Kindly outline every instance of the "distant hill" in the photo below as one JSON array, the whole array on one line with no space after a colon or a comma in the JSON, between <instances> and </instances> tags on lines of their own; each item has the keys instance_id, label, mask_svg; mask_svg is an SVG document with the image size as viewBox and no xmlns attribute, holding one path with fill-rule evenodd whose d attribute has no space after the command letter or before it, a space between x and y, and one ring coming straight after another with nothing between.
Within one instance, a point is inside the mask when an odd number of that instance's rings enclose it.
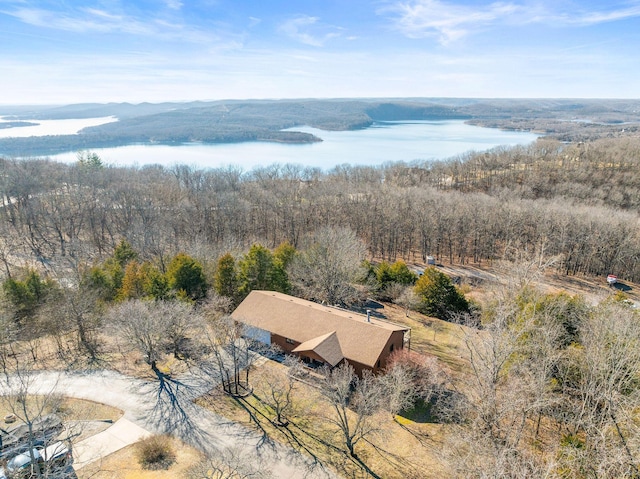
<instances>
[{"instance_id":1,"label":"distant hill","mask_svg":"<svg viewBox=\"0 0 640 479\"><path fill-rule=\"evenodd\" d=\"M445 98L409 99L263 100L242 101L238 100L178 103L114 103L102 104L94 103L49 107L0 107L0 112L13 121L75 119L115 116L119 121L87 128L74 135L67 135L0 139L0 154L11 156L33 156L138 143L175 144L191 142L222 143L257 141L308 143L322 140L308 133L281 130L306 125L326 130L351 130L365 128L375 122L461 119L479 126L508 129L536 131L566 141L609 137L637 131L640 120L640 100L476 99L449 99Z\"/></svg>"}]
</instances>

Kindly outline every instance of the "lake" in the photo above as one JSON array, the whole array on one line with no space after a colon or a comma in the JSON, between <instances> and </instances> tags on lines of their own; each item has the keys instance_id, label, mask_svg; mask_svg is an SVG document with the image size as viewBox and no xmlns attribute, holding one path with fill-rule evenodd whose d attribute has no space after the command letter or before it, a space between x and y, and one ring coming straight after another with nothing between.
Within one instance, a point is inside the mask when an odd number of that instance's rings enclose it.
<instances>
[{"instance_id":1,"label":"lake","mask_svg":"<svg viewBox=\"0 0 640 479\"><path fill-rule=\"evenodd\" d=\"M308 132L322 138L322 142L307 144L294 144L259 142L224 144L185 144L176 146L156 145L137 145L91 150L99 155L106 164L136 166L155 164L166 166L185 164L201 168L214 168L234 165L249 170L255 167L289 163L321 168L325 171L339 164L364 165L378 165L389 162L444 159L472 151L484 151L500 145L524 145L535 141L539 135L526 132L505 131L467 125L461 120L417 121L376 123L367 129L351 131L326 131L308 127L296 127L289 130ZM63 162L76 162L77 152L70 152L51 156L55 160ZM104 119L72 120L78 122L85 122L81 127L112 120ZM25 130L37 127L22 127L0 130L5 137L7 131ZM47 122L50 132L54 122Z\"/></svg>"},{"instance_id":2,"label":"lake","mask_svg":"<svg viewBox=\"0 0 640 479\"><path fill-rule=\"evenodd\" d=\"M100 117L102 118L79 119L51 120L20 120L25 122L37 123L37 125L16 127L12 128L0 128L0 138L57 135L75 134L82 128L104 124L110 122L116 121L115 117ZM17 120L11 120L4 118L0 118L0 123L3 123Z\"/></svg>"}]
</instances>

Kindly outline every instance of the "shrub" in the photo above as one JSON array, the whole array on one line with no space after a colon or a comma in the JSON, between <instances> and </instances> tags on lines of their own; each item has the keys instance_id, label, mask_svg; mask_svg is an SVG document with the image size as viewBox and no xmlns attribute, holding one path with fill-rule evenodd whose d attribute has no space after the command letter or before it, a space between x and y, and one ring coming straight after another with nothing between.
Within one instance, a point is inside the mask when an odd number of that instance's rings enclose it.
<instances>
[{"instance_id":1,"label":"shrub","mask_svg":"<svg viewBox=\"0 0 640 479\"><path fill-rule=\"evenodd\" d=\"M144 469L158 470L159 469L167 469L175 460L175 454L171 437L167 435L155 435L142 440L137 443L136 454L137 460Z\"/></svg>"}]
</instances>

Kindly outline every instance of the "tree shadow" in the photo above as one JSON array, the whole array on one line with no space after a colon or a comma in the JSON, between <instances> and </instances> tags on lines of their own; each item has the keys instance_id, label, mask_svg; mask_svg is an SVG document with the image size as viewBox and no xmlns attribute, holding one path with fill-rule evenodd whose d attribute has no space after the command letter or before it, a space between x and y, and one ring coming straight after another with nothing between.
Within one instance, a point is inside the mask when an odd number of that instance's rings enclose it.
<instances>
[{"instance_id":1,"label":"tree shadow","mask_svg":"<svg viewBox=\"0 0 640 479\"><path fill-rule=\"evenodd\" d=\"M383 479L373 471L357 454L353 456L344 449L328 441L316 434L292 422L287 429L287 437L296 444L301 443L305 451L311 455L319 466L326 467L325 463L331 465L337 469L341 470L345 474L349 474L348 470L345 466L346 462L354 464L361 470L365 471L368 476L378 479ZM342 463L331 459L324 461L314 453L298 438L292 429L296 429L305 436L318 443L337 454L343 461Z\"/></svg>"},{"instance_id":2,"label":"tree shadow","mask_svg":"<svg viewBox=\"0 0 640 479\"><path fill-rule=\"evenodd\" d=\"M233 397L234 401L240 405L248 414L252 423L262 433L262 439L255 447L259 451L262 446L269 445L271 450L276 451L278 442L284 446L289 446L287 458L291 461L297 463L305 468L308 475L316 470L327 471L329 470L326 465L319 456L300 439L291 428L295 428L303 431L290 421L286 426L279 426L275 425L273 420L266 414L258 409L243 397ZM277 441L270 435L268 430L263 425L265 421L272 425L276 426L281 438ZM323 444L333 447L327 443Z\"/></svg>"},{"instance_id":3,"label":"tree shadow","mask_svg":"<svg viewBox=\"0 0 640 479\"><path fill-rule=\"evenodd\" d=\"M397 415L415 423L425 424L426 423L434 423L438 422L435 414L434 413L434 406L437 399L434 394L434 398L426 402L422 399L418 399L414 404L413 408L400 411ZM403 426L402 421L396 421L399 425Z\"/></svg>"},{"instance_id":4,"label":"tree shadow","mask_svg":"<svg viewBox=\"0 0 640 479\"><path fill-rule=\"evenodd\" d=\"M400 421L396 421L396 424L401 428L407 432L417 440L422 446L426 446L430 440L430 436L426 433L411 428L407 425Z\"/></svg>"},{"instance_id":5,"label":"tree shadow","mask_svg":"<svg viewBox=\"0 0 640 479\"><path fill-rule=\"evenodd\" d=\"M250 420L256 427L260 431L261 437L256 447L259 449L266 445L274 446L273 440L269 437L269 433L263 426L259 418L261 417L267 420L269 420L264 414L250 404L242 397L231 396L238 405L248 413Z\"/></svg>"},{"instance_id":6,"label":"tree shadow","mask_svg":"<svg viewBox=\"0 0 640 479\"><path fill-rule=\"evenodd\" d=\"M156 380L143 382L139 392L153 400L143 418L156 431L173 435L203 451L211 452L214 448L213 444L215 440L198 419L198 406L193 403L193 399L199 395L201 390L199 382L193 378L178 380L156 368L152 368L155 375Z\"/></svg>"},{"instance_id":7,"label":"tree shadow","mask_svg":"<svg viewBox=\"0 0 640 479\"><path fill-rule=\"evenodd\" d=\"M351 456L353 461L359 465L367 474L375 479L383 479L383 478L370 469L368 465L365 463L356 455L357 456Z\"/></svg>"}]
</instances>

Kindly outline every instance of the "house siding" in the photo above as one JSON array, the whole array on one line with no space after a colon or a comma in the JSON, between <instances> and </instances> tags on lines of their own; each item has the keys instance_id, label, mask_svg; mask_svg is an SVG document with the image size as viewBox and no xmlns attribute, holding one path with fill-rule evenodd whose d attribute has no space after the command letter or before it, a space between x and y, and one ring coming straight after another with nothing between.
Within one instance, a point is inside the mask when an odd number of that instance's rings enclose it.
<instances>
[{"instance_id":1,"label":"house siding","mask_svg":"<svg viewBox=\"0 0 640 479\"><path fill-rule=\"evenodd\" d=\"M291 339L272 333L271 334L271 343L276 345L282 349L284 353L291 354L292 350L302 343L295 341L291 342L287 342L287 339Z\"/></svg>"},{"instance_id":2,"label":"house siding","mask_svg":"<svg viewBox=\"0 0 640 479\"><path fill-rule=\"evenodd\" d=\"M374 368L374 372L377 372L381 370L384 370L387 366L389 356L395 351L404 349L404 333L400 331L396 331L398 332L393 332L391 336L385 346L379 357L380 367L378 368Z\"/></svg>"}]
</instances>

